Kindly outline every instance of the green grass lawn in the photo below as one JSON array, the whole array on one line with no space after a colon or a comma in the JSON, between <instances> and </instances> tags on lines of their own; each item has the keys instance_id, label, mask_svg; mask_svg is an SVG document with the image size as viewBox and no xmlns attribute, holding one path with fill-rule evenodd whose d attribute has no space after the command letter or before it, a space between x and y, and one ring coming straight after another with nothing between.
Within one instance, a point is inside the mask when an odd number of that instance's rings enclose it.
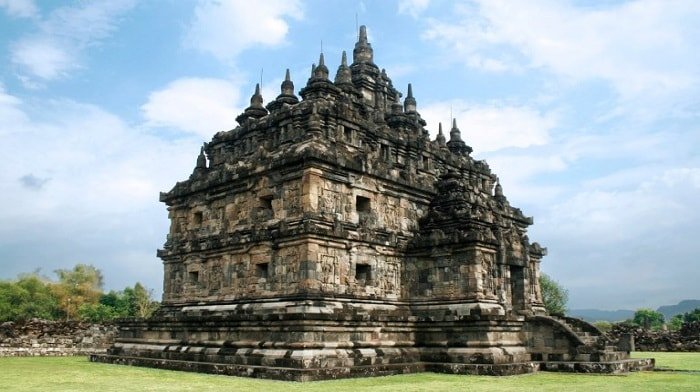
<instances>
[{"instance_id":1,"label":"green grass lawn","mask_svg":"<svg viewBox=\"0 0 700 392\"><path fill-rule=\"evenodd\" d=\"M450 375L428 373L383 377L304 383L284 382L201 374L104 364L91 363L84 357L54 357L0 358L0 391L223 391L302 391L306 392L319 391L429 391L434 392L446 390L475 391L562 391L700 391L700 353L642 353L634 353L634 357L653 357L657 359L657 368L684 370L682 371L645 372L614 376L555 373L542 372L528 375L501 377Z\"/></svg>"}]
</instances>

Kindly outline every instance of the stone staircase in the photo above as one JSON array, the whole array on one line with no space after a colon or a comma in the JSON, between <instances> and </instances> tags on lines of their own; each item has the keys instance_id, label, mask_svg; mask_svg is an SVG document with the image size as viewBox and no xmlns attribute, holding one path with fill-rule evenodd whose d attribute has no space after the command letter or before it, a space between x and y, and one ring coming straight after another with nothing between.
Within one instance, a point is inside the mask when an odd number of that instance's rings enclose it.
<instances>
[{"instance_id":1,"label":"stone staircase","mask_svg":"<svg viewBox=\"0 0 700 392\"><path fill-rule=\"evenodd\" d=\"M593 325L580 319L562 316L552 316L552 318L567 327L573 333L574 333L583 344L577 347L576 353L573 359L575 361L591 361L608 362L629 359L629 353L625 351L620 350L605 336L603 332Z\"/></svg>"},{"instance_id":2,"label":"stone staircase","mask_svg":"<svg viewBox=\"0 0 700 392\"><path fill-rule=\"evenodd\" d=\"M654 359L631 359L628 351L623 348L628 347L633 347L632 343L624 347L619 347L609 340L603 332L593 325L582 320L563 316L541 316L549 322L558 324L559 329L566 334L575 344L574 350L567 354L550 354L542 357L541 370L554 371L596 373L624 373L632 371L652 370L654 366Z\"/></svg>"}]
</instances>

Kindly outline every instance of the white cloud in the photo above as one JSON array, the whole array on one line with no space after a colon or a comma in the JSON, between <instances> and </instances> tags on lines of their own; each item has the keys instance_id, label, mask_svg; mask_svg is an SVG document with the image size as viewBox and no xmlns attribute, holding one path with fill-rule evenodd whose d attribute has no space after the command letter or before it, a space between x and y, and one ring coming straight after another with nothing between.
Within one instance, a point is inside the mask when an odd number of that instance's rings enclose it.
<instances>
[{"instance_id":1,"label":"white cloud","mask_svg":"<svg viewBox=\"0 0 700 392\"><path fill-rule=\"evenodd\" d=\"M14 133L22 132L27 124L28 120L24 112L20 108L22 101L16 97L10 95L5 92L4 86L0 83L0 119L2 119L4 124L0 129L0 137Z\"/></svg>"},{"instance_id":2,"label":"white cloud","mask_svg":"<svg viewBox=\"0 0 700 392\"><path fill-rule=\"evenodd\" d=\"M443 132L448 140L451 126L448 114L452 113L457 122L461 132L462 139L474 148L476 154L495 151L511 147L522 148L546 144L549 140L551 131L557 124L556 116L552 113L543 113L536 109L524 106L494 105L476 105L460 100L449 101L432 103L419 108L421 115L427 122L433 136L437 134L438 123L443 122Z\"/></svg>"},{"instance_id":3,"label":"white cloud","mask_svg":"<svg viewBox=\"0 0 700 392\"><path fill-rule=\"evenodd\" d=\"M607 308L612 301L620 306L638 307L643 304L656 306L676 302L682 299L696 298L699 293L696 284L700 276L696 263L700 245L697 241L697 223L700 218L700 167L682 167L654 171L651 167L645 179L630 189L583 189L554 203L540 214L532 231L534 236L550 248L546 269L555 271L561 282L571 290L573 307L595 307Z\"/></svg>"},{"instance_id":4,"label":"white cloud","mask_svg":"<svg viewBox=\"0 0 700 392\"><path fill-rule=\"evenodd\" d=\"M25 18L35 17L38 13L38 9L36 5L33 0L0 0L0 8L4 8L9 15L14 17Z\"/></svg>"},{"instance_id":5,"label":"white cloud","mask_svg":"<svg viewBox=\"0 0 700 392\"><path fill-rule=\"evenodd\" d=\"M194 133L207 139L217 132L231 129L236 125L235 118L241 111L237 106L240 100L239 87L232 82L220 79L194 78L183 78L172 82L163 89L151 93L147 102L140 108L149 126L162 127L174 127L184 131Z\"/></svg>"},{"instance_id":6,"label":"white cloud","mask_svg":"<svg viewBox=\"0 0 700 392\"><path fill-rule=\"evenodd\" d=\"M700 219L700 214L697 210L698 204L691 201L696 197L700 198L700 168L678 168L667 170L639 184L636 188L624 191L618 189L602 190L596 189L584 190L553 206L543 220L543 224L557 229L557 237L573 239L593 245L616 243L632 239L643 241L642 237L677 227L691 220Z\"/></svg>"},{"instance_id":7,"label":"white cloud","mask_svg":"<svg viewBox=\"0 0 700 392\"><path fill-rule=\"evenodd\" d=\"M624 97L637 97L644 94L659 94L684 91L699 84L697 70L700 63L700 42L696 38L700 33L700 26L694 21L700 18L700 3L691 0L683 1L639 0L605 7L579 8L569 3L548 0L521 2L480 0L469 6L457 6L456 17L458 21L432 20L423 37L438 43L472 67L500 71L517 69L523 65L545 69L572 80L590 80L601 79L610 82Z\"/></svg>"},{"instance_id":8,"label":"white cloud","mask_svg":"<svg viewBox=\"0 0 700 392\"><path fill-rule=\"evenodd\" d=\"M420 14L426 10L430 4L430 0L400 0L398 3L398 9L399 13L403 14L407 14L413 17L413 18L417 18Z\"/></svg>"},{"instance_id":9,"label":"white cloud","mask_svg":"<svg viewBox=\"0 0 700 392\"><path fill-rule=\"evenodd\" d=\"M201 139L194 137L166 140L154 136L145 129L128 125L118 117L96 106L67 100L34 100L30 105L0 90L0 124L12 124L12 130L2 135L0 154L3 158L3 169L0 173L0 221L8 223L0 227L0 259L8 276L43 266L49 271L54 268L67 268L78 262L93 263L104 271L110 288L121 288L138 280L145 281L151 287L159 289L161 279L159 263L154 250L162 244L167 228L167 210L157 199L158 192L170 189L176 181L186 178L193 168Z\"/></svg>"},{"instance_id":10,"label":"white cloud","mask_svg":"<svg viewBox=\"0 0 700 392\"><path fill-rule=\"evenodd\" d=\"M298 0L271 0L254 3L244 0L221 1L203 0L196 6L194 19L185 38L185 46L193 48L211 54L222 60L231 60L242 51L251 47L260 46L275 46L283 43L289 30L287 18L300 19L303 15L301 4Z\"/></svg>"},{"instance_id":11,"label":"white cloud","mask_svg":"<svg viewBox=\"0 0 700 392\"><path fill-rule=\"evenodd\" d=\"M88 2L73 6L67 6L56 9L45 19L39 22L37 26L37 32L26 36L13 43L11 47L11 61L19 70L19 77L29 87L36 86L36 82L31 79L36 78L44 81L56 79L65 76L71 71L80 68L80 56L87 48L98 44L109 36L117 27L119 17L134 6L134 0L122 0L106 2Z\"/></svg>"},{"instance_id":12,"label":"white cloud","mask_svg":"<svg viewBox=\"0 0 700 392\"><path fill-rule=\"evenodd\" d=\"M19 41L13 45L12 56L12 62L21 66L31 74L45 80L50 80L63 76L72 69L78 67L73 55L69 54L61 45L54 42L49 38L32 38Z\"/></svg>"}]
</instances>

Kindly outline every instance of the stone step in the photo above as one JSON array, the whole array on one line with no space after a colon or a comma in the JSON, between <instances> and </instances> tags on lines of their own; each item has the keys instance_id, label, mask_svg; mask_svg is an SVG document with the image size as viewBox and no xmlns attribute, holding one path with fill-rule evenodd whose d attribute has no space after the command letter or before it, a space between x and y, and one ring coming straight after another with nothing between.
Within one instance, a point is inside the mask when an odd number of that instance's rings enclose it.
<instances>
[{"instance_id":1,"label":"stone step","mask_svg":"<svg viewBox=\"0 0 700 392\"><path fill-rule=\"evenodd\" d=\"M601 361L599 362L595 361L591 362L586 361L564 362L553 362L549 361L541 362L540 370L546 371L565 372L599 373L616 374L621 374L633 371L652 370L654 366L654 359L624 359L622 360Z\"/></svg>"}]
</instances>

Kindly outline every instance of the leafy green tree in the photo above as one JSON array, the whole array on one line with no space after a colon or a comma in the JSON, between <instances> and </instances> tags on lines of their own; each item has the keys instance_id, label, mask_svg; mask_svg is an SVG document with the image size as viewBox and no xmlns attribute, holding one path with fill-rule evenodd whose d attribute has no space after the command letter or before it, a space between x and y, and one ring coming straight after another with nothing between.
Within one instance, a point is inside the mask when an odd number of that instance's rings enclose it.
<instances>
[{"instance_id":1,"label":"leafy green tree","mask_svg":"<svg viewBox=\"0 0 700 392\"><path fill-rule=\"evenodd\" d=\"M92 265L78 264L71 269L55 270L59 281L53 282L36 274L20 275L16 281L0 281L0 322L25 320L31 318L56 319L63 317L70 319L79 319L94 322L104 322L126 317L148 317L158 308L159 303L152 300L152 292L140 283L136 283L133 287L127 287L122 291L111 291L107 293L102 292L103 278L101 271Z\"/></svg>"},{"instance_id":2,"label":"leafy green tree","mask_svg":"<svg viewBox=\"0 0 700 392\"><path fill-rule=\"evenodd\" d=\"M119 317L124 317L128 316L129 310L129 304L122 292L112 290L109 292L100 296L99 304L110 308L114 309L114 313Z\"/></svg>"},{"instance_id":3,"label":"leafy green tree","mask_svg":"<svg viewBox=\"0 0 700 392\"><path fill-rule=\"evenodd\" d=\"M93 322L108 322L119 318L132 317L148 317L158 308L159 304L151 299L151 291L147 290L142 284L136 283L133 288L128 286L122 291L112 291L101 295L98 303L88 303L82 304L78 310L78 316L82 319Z\"/></svg>"},{"instance_id":4,"label":"leafy green tree","mask_svg":"<svg viewBox=\"0 0 700 392\"><path fill-rule=\"evenodd\" d=\"M133 288L133 311L132 316L144 318L151 316L159 306L158 302L152 300L152 290L148 290L138 281Z\"/></svg>"},{"instance_id":5,"label":"leafy green tree","mask_svg":"<svg viewBox=\"0 0 700 392\"><path fill-rule=\"evenodd\" d=\"M120 317L117 313L115 308L99 303L95 304L85 303L80 306L78 310L78 315L81 320L83 320L95 323L99 323L108 321L113 320Z\"/></svg>"},{"instance_id":6,"label":"leafy green tree","mask_svg":"<svg viewBox=\"0 0 700 392\"><path fill-rule=\"evenodd\" d=\"M568 291L557 282L544 273L541 273L539 281L544 304L546 309L549 314L562 315L566 313L567 309L566 305L568 300Z\"/></svg>"},{"instance_id":7,"label":"leafy green tree","mask_svg":"<svg viewBox=\"0 0 700 392\"><path fill-rule=\"evenodd\" d=\"M643 308L644 309L638 309L635 313L632 320L634 323L646 329L657 329L661 328L664 323L664 318L663 314L657 311L652 310Z\"/></svg>"},{"instance_id":8,"label":"leafy green tree","mask_svg":"<svg viewBox=\"0 0 700 392\"><path fill-rule=\"evenodd\" d=\"M52 292L48 282L34 272L33 274L20 275L16 281L4 281L0 282L0 321L19 321L34 318L53 319L57 318L59 313L58 302Z\"/></svg>"},{"instance_id":9,"label":"leafy green tree","mask_svg":"<svg viewBox=\"0 0 700 392\"><path fill-rule=\"evenodd\" d=\"M700 308L695 308L692 312L688 312L683 314L683 322L700 322Z\"/></svg>"},{"instance_id":10,"label":"leafy green tree","mask_svg":"<svg viewBox=\"0 0 700 392\"><path fill-rule=\"evenodd\" d=\"M683 324L683 315L679 314L674 316L673 316L669 322L668 323L669 329L675 331L679 330Z\"/></svg>"},{"instance_id":11,"label":"leafy green tree","mask_svg":"<svg viewBox=\"0 0 700 392\"><path fill-rule=\"evenodd\" d=\"M604 332L608 332L611 331L613 326L611 322L607 321L597 321L592 324L595 326L599 329Z\"/></svg>"},{"instance_id":12,"label":"leafy green tree","mask_svg":"<svg viewBox=\"0 0 700 392\"><path fill-rule=\"evenodd\" d=\"M93 305L98 303L102 293L103 277L101 271L91 265L82 264L78 264L72 269L60 269L55 271L60 280L52 286L53 292L58 300L59 306L66 318L71 319L79 318L79 310L84 304Z\"/></svg>"}]
</instances>

